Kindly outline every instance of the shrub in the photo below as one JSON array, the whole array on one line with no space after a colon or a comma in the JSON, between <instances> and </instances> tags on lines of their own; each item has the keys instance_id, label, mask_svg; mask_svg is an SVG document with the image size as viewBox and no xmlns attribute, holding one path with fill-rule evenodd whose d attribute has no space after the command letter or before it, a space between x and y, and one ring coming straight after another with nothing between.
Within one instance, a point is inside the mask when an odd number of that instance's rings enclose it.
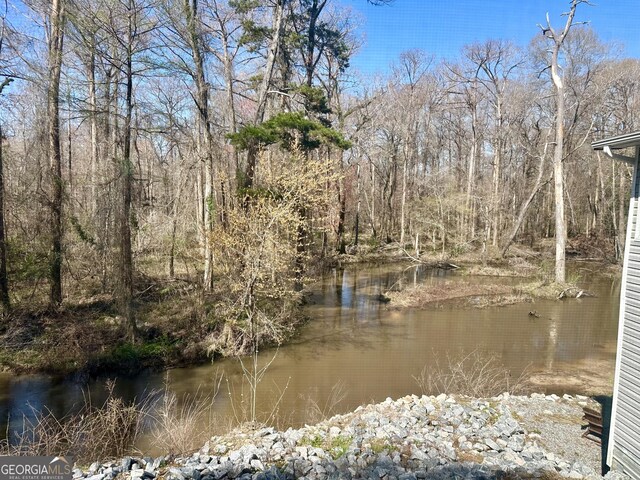
<instances>
[{"instance_id":1,"label":"shrub","mask_svg":"<svg viewBox=\"0 0 640 480\"><path fill-rule=\"evenodd\" d=\"M526 379L526 371L514 379L509 369L499 362L495 356L483 354L477 350L468 354L455 357L447 354L446 359L446 365L442 366L437 360L434 366L424 366L419 376L413 377L423 394L438 394L442 393L463 395L480 398L493 397L505 392L516 394L525 393L528 387Z\"/></svg>"},{"instance_id":2,"label":"shrub","mask_svg":"<svg viewBox=\"0 0 640 480\"><path fill-rule=\"evenodd\" d=\"M220 375L215 382L215 389L212 395L205 394L198 390L193 394L187 394L180 401L175 393L171 392L166 383L163 395L155 405L153 413L153 427L151 433L153 444L164 452L171 454L182 454L190 451L202 445L208 438L212 427L215 422L215 416L213 408L222 377Z\"/></svg>"},{"instance_id":3,"label":"shrub","mask_svg":"<svg viewBox=\"0 0 640 480\"><path fill-rule=\"evenodd\" d=\"M22 431L15 434L16 442L3 441L0 445L0 454L7 455L48 456L57 455L73 455L81 464L108 457L120 457L131 451L136 440L141 432L149 410L150 396L145 400L126 402L114 394L115 383L110 381L106 383L107 397L103 404L98 406L93 405L90 396L86 395L81 406L77 412L58 417L51 410L33 411L33 418L23 417Z\"/></svg>"}]
</instances>

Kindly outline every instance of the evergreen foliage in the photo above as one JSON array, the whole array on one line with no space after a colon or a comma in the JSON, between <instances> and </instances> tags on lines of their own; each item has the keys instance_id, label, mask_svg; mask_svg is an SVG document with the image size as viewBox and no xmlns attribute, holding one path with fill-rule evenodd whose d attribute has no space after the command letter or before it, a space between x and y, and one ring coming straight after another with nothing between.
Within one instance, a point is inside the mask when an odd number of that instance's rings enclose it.
<instances>
[{"instance_id":1,"label":"evergreen foliage","mask_svg":"<svg viewBox=\"0 0 640 480\"><path fill-rule=\"evenodd\" d=\"M252 145L266 146L278 143L283 148L290 151L296 145L304 151L310 151L318 148L322 145L332 145L343 150L349 149L352 145L341 133L314 120L310 119L299 112L284 112L277 115L257 126L248 125L239 130L238 133L227 135L233 145L240 150L246 150Z\"/></svg>"}]
</instances>

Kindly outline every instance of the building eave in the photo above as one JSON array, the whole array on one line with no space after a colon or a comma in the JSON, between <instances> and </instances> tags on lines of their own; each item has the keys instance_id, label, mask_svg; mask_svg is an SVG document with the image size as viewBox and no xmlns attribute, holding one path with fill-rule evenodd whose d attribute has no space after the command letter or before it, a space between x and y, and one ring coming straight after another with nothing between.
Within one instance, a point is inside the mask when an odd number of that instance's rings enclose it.
<instances>
[{"instance_id":1,"label":"building eave","mask_svg":"<svg viewBox=\"0 0 640 480\"><path fill-rule=\"evenodd\" d=\"M640 131L630 133L611 137L593 142L591 145L594 150L603 150L607 147L612 150L638 146L640 146Z\"/></svg>"}]
</instances>

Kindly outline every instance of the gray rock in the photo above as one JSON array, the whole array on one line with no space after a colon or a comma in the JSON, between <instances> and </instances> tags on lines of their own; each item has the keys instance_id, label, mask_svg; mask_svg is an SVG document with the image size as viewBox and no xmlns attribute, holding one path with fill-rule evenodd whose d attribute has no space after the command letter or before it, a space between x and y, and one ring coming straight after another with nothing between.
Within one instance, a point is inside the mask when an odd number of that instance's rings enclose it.
<instances>
[{"instance_id":1,"label":"gray rock","mask_svg":"<svg viewBox=\"0 0 640 480\"><path fill-rule=\"evenodd\" d=\"M173 467L169 469L169 472L164 477L168 480L185 480L185 477L182 470L179 468Z\"/></svg>"},{"instance_id":2,"label":"gray rock","mask_svg":"<svg viewBox=\"0 0 640 480\"><path fill-rule=\"evenodd\" d=\"M413 473L403 473L398 476L398 480L416 480L417 478L415 474Z\"/></svg>"},{"instance_id":3,"label":"gray rock","mask_svg":"<svg viewBox=\"0 0 640 480\"><path fill-rule=\"evenodd\" d=\"M142 474L139 478L142 480L150 480L155 478L156 477L155 473L147 470L143 470ZM132 474L132 478L133 480L133 476Z\"/></svg>"},{"instance_id":4,"label":"gray rock","mask_svg":"<svg viewBox=\"0 0 640 480\"><path fill-rule=\"evenodd\" d=\"M194 475L197 470L196 470L192 467L185 467L180 470L185 479L190 479L194 478ZM199 471L198 474L199 476Z\"/></svg>"},{"instance_id":5,"label":"gray rock","mask_svg":"<svg viewBox=\"0 0 640 480\"><path fill-rule=\"evenodd\" d=\"M142 478L142 477L144 473L144 469L141 468L131 469L131 479L133 480Z\"/></svg>"},{"instance_id":6,"label":"gray rock","mask_svg":"<svg viewBox=\"0 0 640 480\"><path fill-rule=\"evenodd\" d=\"M604 477L605 480L629 480L629 477L623 473L616 470L610 470Z\"/></svg>"},{"instance_id":7,"label":"gray rock","mask_svg":"<svg viewBox=\"0 0 640 480\"><path fill-rule=\"evenodd\" d=\"M425 461L429 459L430 457L424 452L418 448L414 445L411 445L411 459L413 459Z\"/></svg>"},{"instance_id":8,"label":"gray rock","mask_svg":"<svg viewBox=\"0 0 640 480\"><path fill-rule=\"evenodd\" d=\"M452 446L446 445L444 447L444 455L450 460L454 461L457 459L457 455L455 450Z\"/></svg>"},{"instance_id":9,"label":"gray rock","mask_svg":"<svg viewBox=\"0 0 640 480\"><path fill-rule=\"evenodd\" d=\"M491 449L495 451L499 451L503 450L494 440L490 439L486 439L485 442L486 445Z\"/></svg>"},{"instance_id":10,"label":"gray rock","mask_svg":"<svg viewBox=\"0 0 640 480\"><path fill-rule=\"evenodd\" d=\"M525 443L525 439L523 435L516 435L512 437L511 437L508 442L507 444L507 448L516 452L520 452L523 450Z\"/></svg>"},{"instance_id":11,"label":"gray rock","mask_svg":"<svg viewBox=\"0 0 640 480\"><path fill-rule=\"evenodd\" d=\"M228 448L226 445L222 444L219 444L214 447L214 452L218 454L226 454L228 450ZM205 453L209 453L208 451Z\"/></svg>"},{"instance_id":12,"label":"gray rock","mask_svg":"<svg viewBox=\"0 0 640 480\"><path fill-rule=\"evenodd\" d=\"M224 468L213 470L212 475L214 479L215 480L220 480L226 477L229 471L228 469Z\"/></svg>"},{"instance_id":13,"label":"gray rock","mask_svg":"<svg viewBox=\"0 0 640 480\"><path fill-rule=\"evenodd\" d=\"M274 480L300 478L315 480L366 478L393 480L404 480L457 478L461 480L496 480L504 471L509 478L535 478L556 472L563 476L594 479L596 475L591 468L581 462L569 463L538 445L546 445L546 434L524 433L521 424L512 417L512 410L525 420L546 410L554 413L579 409L578 400L541 396L537 399L502 394L491 401L472 399L459 402L454 398L442 394L439 398L407 396L396 401L388 400L382 404L357 408L356 413L315 426L278 432L269 427L253 432L238 432L236 437L214 437L203 449L188 456L170 459L171 468L166 473L160 466L161 459L146 458L139 460L126 457L117 465L91 465L89 475L100 473L103 477L90 480L112 480L118 473L131 471L131 480L152 480L161 473L168 480L214 480L231 479ZM320 437L327 446L336 436L350 437L351 441L345 456L342 451L328 451L300 442L304 439ZM485 459L482 467L456 463L458 452L466 452L472 457L479 455ZM82 472L78 470L74 472L74 480L81 480ZM229 450L229 445L244 445L234 451ZM533 429L529 421L521 420L528 429ZM623 477L612 476L610 480L628 480ZM526 403L529 399L532 403L531 410ZM272 465L276 461L281 470Z\"/></svg>"},{"instance_id":14,"label":"gray rock","mask_svg":"<svg viewBox=\"0 0 640 480\"><path fill-rule=\"evenodd\" d=\"M133 463L133 459L130 457L124 457L121 462L122 471L126 472L130 470L131 470L132 465Z\"/></svg>"},{"instance_id":15,"label":"gray rock","mask_svg":"<svg viewBox=\"0 0 640 480\"><path fill-rule=\"evenodd\" d=\"M306 460L308 457L308 451L307 447L303 446L297 446L296 448L295 446L295 451L301 458Z\"/></svg>"},{"instance_id":16,"label":"gray rock","mask_svg":"<svg viewBox=\"0 0 640 480\"><path fill-rule=\"evenodd\" d=\"M286 478L276 467L272 466L267 471L257 473L253 476L253 480L278 480Z\"/></svg>"},{"instance_id":17,"label":"gray rock","mask_svg":"<svg viewBox=\"0 0 640 480\"><path fill-rule=\"evenodd\" d=\"M240 462L242 460L243 456L239 451L233 451L229 454L229 458L232 463L236 464Z\"/></svg>"}]
</instances>

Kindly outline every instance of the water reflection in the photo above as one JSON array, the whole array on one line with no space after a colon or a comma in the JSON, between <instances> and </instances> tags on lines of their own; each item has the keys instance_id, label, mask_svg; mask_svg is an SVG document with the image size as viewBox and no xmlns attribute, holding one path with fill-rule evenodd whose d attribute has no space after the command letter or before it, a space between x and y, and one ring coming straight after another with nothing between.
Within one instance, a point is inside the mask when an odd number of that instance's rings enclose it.
<instances>
[{"instance_id":1,"label":"water reflection","mask_svg":"<svg viewBox=\"0 0 640 480\"><path fill-rule=\"evenodd\" d=\"M319 406L327 402L335 385L339 383L345 386L346 396L339 407L343 412L363 403L419 392L414 379L425 365L432 366L447 355L476 350L497 356L517 377L526 367L551 371L570 364L586 368L604 361L613 368L618 314L619 283L586 273L583 286L598 297L566 301L539 301L535 303L483 309L440 308L422 311L403 311L391 309L379 302L379 295L393 289L424 282L436 284L445 280L450 281L453 289L458 281L496 281L492 279L462 278L449 272L412 267L385 266L373 268L358 267L334 270L313 287L306 310L310 320L293 340L279 349L259 388L259 411L266 417L272 412L277 398L282 397L278 407L277 423L281 426L296 425L306 422L310 396ZM143 373L134 378L119 378L116 393L128 399L143 397L168 382L171 390L179 396L199 392L206 394L214 392L217 376L222 374L228 379L214 407L221 418L228 419L236 416L248 389L243 385L242 370L236 360L229 359L206 365L177 369L164 373ZM15 377L0 374L0 419L11 418L12 428L18 428L22 414L29 411L28 405L38 408L46 406L58 414L67 412L81 401L83 394L81 386L43 376ZM102 381L85 386L95 402L100 402L105 393ZM274 354L273 350L261 353L262 364L271 360ZM554 390L558 393L572 392L569 387ZM527 315L534 308L540 316L536 318Z\"/></svg>"}]
</instances>

